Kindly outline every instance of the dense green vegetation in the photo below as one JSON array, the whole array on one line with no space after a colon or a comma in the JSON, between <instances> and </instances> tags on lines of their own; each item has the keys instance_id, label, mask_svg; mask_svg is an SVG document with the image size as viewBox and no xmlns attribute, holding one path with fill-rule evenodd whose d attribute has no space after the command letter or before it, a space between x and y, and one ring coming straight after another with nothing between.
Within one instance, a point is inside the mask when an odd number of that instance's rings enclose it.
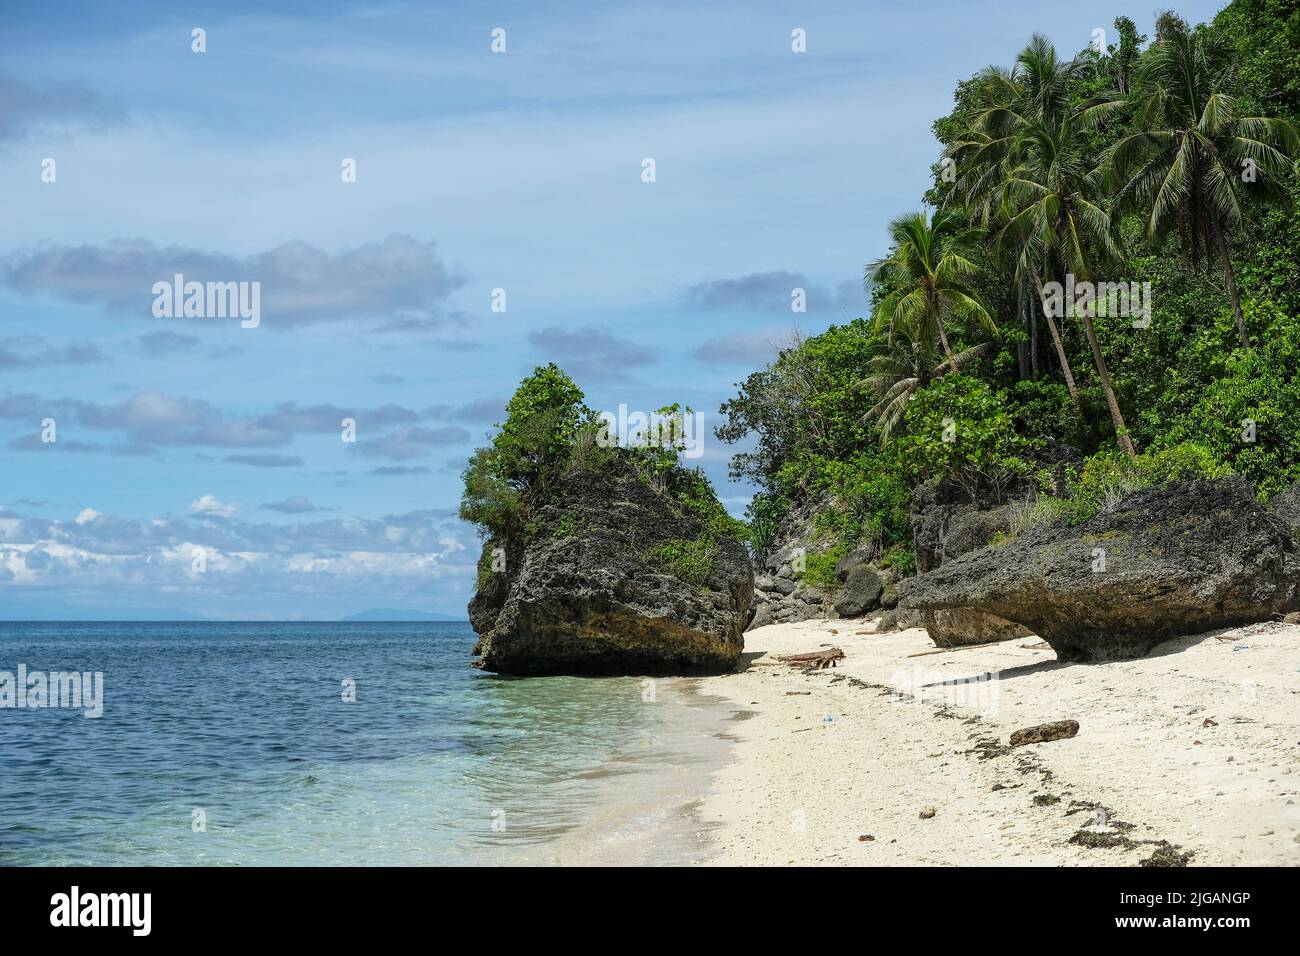
<instances>
[{"instance_id":1,"label":"dense green vegetation","mask_svg":"<svg viewBox=\"0 0 1300 956\"><path fill-rule=\"evenodd\" d=\"M701 531L694 539L659 543L646 554L650 562L691 583L701 583L709 574L720 538L744 538L745 527L723 509L702 471L681 465L682 416L691 412L676 404L657 410L659 428L652 421L648 435L630 447L611 434L607 422L585 404L584 394L566 373L551 363L524 379L507 405L506 417L489 445L474 452L463 475L464 488L459 516L478 526L486 542L478 565L480 586L491 572L491 546L527 541L540 532L539 513L557 482L580 473L611 473L618 464L634 479L666 495L681 515L692 518ZM573 513L563 513L549 531L554 538L568 538L581 530Z\"/></svg>"},{"instance_id":2,"label":"dense green vegetation","mask_svg":"<svg viewBox=\"0 0 1300 956\"><path fill-rule=\"evenodd\" d=\"M1266 498L1300 478L1300 192L1295 171L1300 144L1300 9L1290 0L1235 0L1208 25L1189 26L1171 12L1159 15L1149 40L1129 18L1117 18L1110 47L1065 55L1036 35L1010 67L992 67L957 85L952 111L932 126L943 148L921 211L903 213L891 224L889 253L865 268L872 314L790 344L769 367L750 375L722 410L721 440L753 439L752 450L734 456L731 473L760 487L748 514L752 547L763 552L788 508L809 500L823 503L815 523L834 543L808 559L807 581L826 579L845 550L866 546L905 571L910 567L910 491L921 482L943 477L971 494L1018 495L1021 527L1040 521L1084 521L1127 491L1180 478L1240 473ZM1064 298L1070 288L1085 289L1076 306Z\"/></svg>"}]
</instances>

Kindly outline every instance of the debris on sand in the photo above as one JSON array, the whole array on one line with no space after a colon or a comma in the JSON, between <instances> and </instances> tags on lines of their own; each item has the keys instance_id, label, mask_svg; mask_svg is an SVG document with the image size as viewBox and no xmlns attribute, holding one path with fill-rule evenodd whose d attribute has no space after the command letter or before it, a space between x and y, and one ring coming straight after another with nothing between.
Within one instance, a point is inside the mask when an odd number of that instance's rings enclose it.
<instances>
[{"instance_id":1,"label":"debris on sand","mask_svg":"<svg viewBox=\"0 0 1300 956\"><path fill-rule=\"evenodd\" d=\"M1186 867L1192 856L1192 852L1180 853L1178 849L1165 841L1161 841L1151 856L1139 861L1139 866L1148 867Z\"/></svg>"},{"instance_id":2,"label":"debris on sand","mask_svg":"<svg viewBox=\"0 0 1300 956\"><path fill-rule=\"evenodd\" d=\"M1016 747L1034 743L1045 742L1075 737L1079 730L1079 723L1074 720L1063 720L1020 729L1012 733L1010 737L1010 746Z\"/></svg>"},{"instance_id":3,"label":"debris on sand","mask_svg":"<svg viewBox=\"0 0 1300 956\"><path fill-rule=\"evenodd\" d=\"M785 663L818 669L824 669L835 666L837 661L846 657L841 648L831 647L824 650L800 654L776 657L778 661Z\"/></svg>"}]
</instances>

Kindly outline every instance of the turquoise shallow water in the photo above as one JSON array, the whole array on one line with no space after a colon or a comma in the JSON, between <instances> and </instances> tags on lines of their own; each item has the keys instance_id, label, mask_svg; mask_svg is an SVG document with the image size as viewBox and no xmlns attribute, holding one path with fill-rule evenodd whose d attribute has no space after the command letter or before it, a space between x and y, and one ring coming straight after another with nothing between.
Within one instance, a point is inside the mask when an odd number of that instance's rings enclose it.
<instances>
[{"instance_id":1,"label":"turquoise shallow water","mask_svg":"<svg viewBox=\"0 0 1300 956\"><path fill-rule=\"evenodd\" d=\"M0 863L12 865L484 864L522 862L687 862L704 854L706 837L690 815L691 805L726 752L716 709L694 696L690 681L647 683L637 678L498 678L467 667L474 636L465 623L0 623L0 671L101 671L104 676L104 716L88 720L77 709L0 709ZM343 680L356 681L356 702L343 702ZM206 829L195 832L196 809L206 818Z\"/></svg>"}]
</instances>

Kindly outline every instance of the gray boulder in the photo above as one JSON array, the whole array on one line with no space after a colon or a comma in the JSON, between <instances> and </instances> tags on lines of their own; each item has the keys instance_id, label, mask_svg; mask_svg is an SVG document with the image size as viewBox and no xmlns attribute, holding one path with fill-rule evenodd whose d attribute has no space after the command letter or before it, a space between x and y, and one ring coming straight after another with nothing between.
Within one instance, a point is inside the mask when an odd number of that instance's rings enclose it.
<instances>
[{"instance_id":1,"label":"gray boulder","mask_svg":"<svg viewBox=\"0 0 1300 956\"><path fill-rule=\"evenodd\" d=\"M1300 483L1296 483L1276 495L1269 501L1268 506L1272 511L1293 527L1300 527Z\"/></svg>"},{"instance_id":2,"label":"gray boulder","mask_svg":"<svg viewBox=\"0 0 1300 956\"><path fill-rule=\"evenodd\" d=\"M507 674L642 674L715 673L731 669L743 649L742 631L749 616L754 580L746 549L735 540L709 538L701 520L666 491L645 484L627 463L619 459L599 472L577 472L557 480L536 512L527 539L485 542L485 557L499 546L505 550L506 570L486 575L468 607L471 623L479 635L476 667ZM702 560L678 565L666 558L684 549Z\"/></svg>"},{"instance_id":3,"label":"gray boulder","mask_svg":"<svg viewBox=\"0 0 1300 956\"><path fill-rule=\"evenodd\" d=\"M920 611L922 624L937 647L956 647L995 642L1029 636L1032 632L1024 626L997 616L968 608L926 611Z\"/></svg>"},{"instance_id":4,"label":"gray boulder","mask_svg":"<svg viewBox=\"0 0 1300 956\"><path fill-rule=\"evenodd\" d=\"M987 495L972 497L967 491L948 481L935 480L913 489L911 516L918 572L924 573L939 567L946 561L986 546L997 537L1011 533L1011 505ZM1029 633L1024 627L996 616L968 608L955 608L921 615L921 622L937 647L964 646L1022 637Z\"/></svg>"},{"instance_id":5,"label":"gray boulder","mask_svg":"<svg viewBox=\"0 0 1300 956\"><path fill-rule=\"evenodd\" d=\"M883 633L925 626L922 612L902 607L896 607L883 612L877 622L877 633Z\"/></svg>"},{"instance_id":6,"label":"gray boulder","mask_svg":"<svg viewBox=\"0 0 1300 956\"><path fill-rule=\"evenodd\" d=\"M919 486L912 491L911 519L918 572L926 572L938 567L946 560L986 546L999 533L1010 533L1010 507L1004 502L987 497L972 498L966 491L947 481L935 480Z\"/></svg>"},{"instance_id":7,"label":"gray boulder","mask_svg":"<svg viewBox=\"0 0 1300 956\"><path fill-rule=\"evenodd\" d=\"M1299 607L1300 564L1296 541L1285 521L1256 503L1250 486L1238 478L1185 481L1133 493L1083 525L1034 527L1004 546L968 552L906 583L905 604L927 612L972 608L1025 626L1051 644L1060 660L1093 661L1140 656L1168 638L1266 619Z\"/></svg>"},{"instance_id":8,"label":"gray boulder","mask_svg":"<svg viewBox=\"0 0 1300 956\"><path fill-rule=\"evenodd\" d=\"M845 569L841 578L842 583L833 606L835 613L842 618L859 617L878 607L884 586L879 574L871 567L864 562L852 565Z\"/></svg>"}]
</instances>

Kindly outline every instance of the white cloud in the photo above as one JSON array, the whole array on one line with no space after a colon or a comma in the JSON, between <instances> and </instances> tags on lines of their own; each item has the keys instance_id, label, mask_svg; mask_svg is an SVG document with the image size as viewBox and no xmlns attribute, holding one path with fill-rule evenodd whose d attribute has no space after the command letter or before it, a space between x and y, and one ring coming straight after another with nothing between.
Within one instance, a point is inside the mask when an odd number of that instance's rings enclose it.
<instances>
[{"instance_id":1,"label":"white cloud","mask_svg":"<svg viewBox=\"0 0 1300 956\"><path fill-rule=\"evenodd\" d=\"M237 505L223 503L211 494L206 494L189 505L189 511L193 514L214 514L226 517L233 515L237 509Z\"/></svg>"}]
</instances>

